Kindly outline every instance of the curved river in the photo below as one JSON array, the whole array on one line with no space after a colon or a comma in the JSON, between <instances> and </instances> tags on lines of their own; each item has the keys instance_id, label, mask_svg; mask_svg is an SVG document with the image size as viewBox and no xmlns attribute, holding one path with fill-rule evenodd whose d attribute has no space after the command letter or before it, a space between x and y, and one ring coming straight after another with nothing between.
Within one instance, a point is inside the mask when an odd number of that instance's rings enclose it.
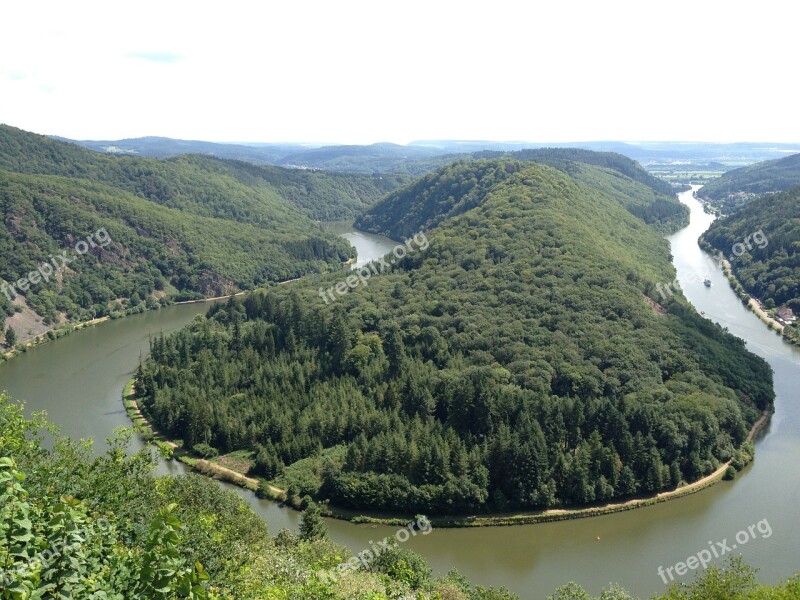
<instances>
[{"instance_id":1,"label":"curved river","mask_svg":"<svg viewBox=\"0 0 800 600\"><path fill-rule=\"evenodd\" d=\"M742 306L709 256L698 248L696 240L713 220L687 191L680 199L691 208L691 225L670 237L675 264L683 291L697 309L747 341L749 349L768 360L775 371L776 412L768 431L758 440L756 462L731 483L721 483L691 496L647 508L594 518L527 526L432 531L431 535L414 537L405 545L422 554L439 575L454 568L481 585L504 585L525 599L543 599L560 585L575 579L594 595L611 582L618 582L634 594L645 598L666 588L657 567L667 568L709 547L709 541L733 543L736 533L766 519L773 533L768 538L759 533L738 549L749 563L759 568L762 580L776 582L800 570L800 539L795 530L800 518L800 472L793 460L800 455L800 405L797 401L800 355ZM201 304L176 306L107 323L75 333L0 365L0 389L7 389L15 399L26 400L28 410L47 410L51 420L70 436L104 440L116 427L129 425L120 400L122 388L131 375L141 355L147 351L149 335L176 330L208 307ZM331 538L357 552L369 544L395 532L393 528L354 525L329 519ZM269 524L273 533L284 527L297 529L299 514L234 487ZM388 252L397 242L351 230L343 233L358 249L361 260ZM181 463L161 463L160 472L184 472ZM701 280L707 276L714 282L711 288L704 287Z\"/></svg>"}]
</instances>

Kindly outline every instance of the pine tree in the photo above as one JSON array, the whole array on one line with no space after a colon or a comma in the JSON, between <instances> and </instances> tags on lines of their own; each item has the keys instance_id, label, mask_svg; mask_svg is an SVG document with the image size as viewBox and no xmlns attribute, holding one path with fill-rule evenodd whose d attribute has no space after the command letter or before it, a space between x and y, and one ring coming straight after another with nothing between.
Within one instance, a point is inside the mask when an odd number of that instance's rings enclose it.
<instances>
[{"instance_id":1,"label":"pine tree","mask_svg":"<svg viewBox=\"0 0 800 600\"><path fill-rule=\"evenodd\" d=\"M8 347L12 347L16 344L17 340L17 336L15 331L12 327L8 327L5 333L5 342Z\"/></svg>"},{"instance_id":2,"label":"pine tree","mask_svg":"<svg viewBox=\"0 0 800 600\"><path fill-rule=\"evenodd\" d=\"M406 358L405 346L399 328L395 326L390 326L385 343L386 355L389 361L389 372L392 377L396 377L402 370L403 364Z\"/></svg>"},{"instance_id":3,"label":"pine tree","mask_svg":"<svg viewBox=\"0 0 800 600\"><path fill-rule=\"evenodd\" d=\"M342 310L338 310L331 320L328 338L328 348L331 358L332 367L337 373L341 373L344 369L344 364L346 357L352 346L352 332L346 320Z\"/></svg>"},{"instance_id":4,"label":"pine tree","mask_svg":"<svg viewBox=\"0 0 800 600\"><path fill-rule=\"evenodd\" d=\"M311 540L322 539L327 536L327 528L321 515L321 511L316 503L310 502L302 514L300 524L300 528L301 538L305 540Z\"/></svg>"}]
</instances>

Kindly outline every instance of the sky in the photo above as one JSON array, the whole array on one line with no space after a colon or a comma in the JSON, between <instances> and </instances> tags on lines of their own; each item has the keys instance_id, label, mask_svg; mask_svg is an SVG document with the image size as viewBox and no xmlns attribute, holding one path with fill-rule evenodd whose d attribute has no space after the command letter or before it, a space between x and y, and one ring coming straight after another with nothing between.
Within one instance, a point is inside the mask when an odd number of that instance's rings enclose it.
<instances>
[{"instance_id":1,"label":"sky","mask_svg":"<svg viewBox=\"0 0 800 600\"><path fill-rule=\"evenodd\" d=\"M414 0L213 2L193 1L82 2L9 0L0 7L0 122L31 131L80 139L114 139L151 135L214 141L340 143L407 142L426 139L568 142L603 140L800 142L797 91L799 3L698 0L642 1L459 1Z\"/></svg>"}]
</instances>

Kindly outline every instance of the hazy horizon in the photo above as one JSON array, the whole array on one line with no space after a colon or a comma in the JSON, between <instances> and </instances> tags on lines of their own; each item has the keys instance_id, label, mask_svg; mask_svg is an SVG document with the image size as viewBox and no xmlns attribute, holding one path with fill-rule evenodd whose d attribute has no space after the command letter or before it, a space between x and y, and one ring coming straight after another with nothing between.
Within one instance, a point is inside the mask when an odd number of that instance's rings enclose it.
<instances>
[{"instance_id":1,"label":"hazy horizon","mask_svg":"<svg viewBox=\"0 0 800 600\"><path fill-rule=\"evenodd\" d=\"M747 145L760 144L782 146L797 146L800 153L800 141L750 140L715 141L711 140L667 140L663 139L641 140L609 139L561 140L524 140L502 139L460 139L456 138L440 139L416 139L405 142L395 142L383 139L377 139L360 143L350 143L338 141L304 141L297 139L263 140L226 140L191 138L179 138L156 134L149 134L120 138L72 138L55 132L39 131L30 132L50 137L63 138L75 141L105 141L109 142L142 139L166 139L178 141L250 146L267 145L293 145L310 147L345 146L365 146L386 144L400 146L413 146L443 144L495 144L543 147L552 144L560 145L567 144L619 144L635 146L641 146L661 144L676 145ZM3 123L10 126L24 129L12 123Z\"/></svg>"}]
</instances>

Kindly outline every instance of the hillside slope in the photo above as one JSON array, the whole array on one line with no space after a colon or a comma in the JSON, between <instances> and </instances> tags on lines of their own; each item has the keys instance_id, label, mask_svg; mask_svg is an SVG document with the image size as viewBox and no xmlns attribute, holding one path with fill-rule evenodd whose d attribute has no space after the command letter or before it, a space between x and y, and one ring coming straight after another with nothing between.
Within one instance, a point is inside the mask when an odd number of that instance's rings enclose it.
<instances>
[{"instance_id":1,"label":"hillside slope","mask_svg":"<svg viewBox=\"0 0 800 600\"><path fill-rule=\"evenodd\" d=\"M407 243L407 253L367 279L367 268L339 294L336 276L324 277L217 306L182 332L153 342L152 357L137 375L141 404L161 428L190 446L209 443L223 451L246 449L254 451L253 472L278 480L295 494L310 494L355 509L446 514L583 504L658 492L704 476L733 455L739 465L748 460L739 450L750 424L772 404L771 372L764 361L748 353L742 342L698 315L680 295L659 306L656 283L674 280L667 241L611 197L546 166L497 159L440 170L430 182L431 189L469 190L458 197L469 205L455 215L449 200L443 208L451 215ZM437 220L430 198L422 190L409 212Z\"/></svg>"},{"instance_id":2,"label":"hillside slope","mask_svg":"<svg viewBox=\"0 0 800 600\"><path fill-rule=\"evenodd\" d=\"M362 229L400 239L421 230L428 230L444 220L475 207L492 187L534 162L553 166L571 177L618 201L633 214L664 232L674 230L688 222L688 210L678 202L674 194L665 195L640 182L633 180L616 169L562 159L563 152L557 150L555 155L535 152L537 159L526 161L507 158L489 160L481 159L452 163L388 195L381 203L357 218L355 224ZM593 157L595 153L571 150L569 156ZM518 151L513 157L524 154ZM595 162L602 162L602 156Z\"/></svg>"},{"instance_id":3,"label":"hillside slope","mask_svg":"<svg viewBox=\"0 0 800 600\"><path fill-rule=\"evenodd\" d=\"M0 285L6 284L0 295L0 329L4 329L6 316L22 309L25 329L39 317L43 318L40 330L53 323L136 310L174 300L224 294L337 268L354 253L347 242L325 231L313 219L349 217L375 202L392 184L390 179L333 174L298 172L196 156L184 156L167 160L108 156L0 124L0 202L4 208L0 232ZM102 230L111 239L107 245L93 245L77 255L89 236ZM53 258L66 251L69 265ZM47 275L49 261L57 273ZM41 266L46 273L35 274Z\"/></svg>"},{"instance_id":4,"label":"hillside slope","mask_svg":"<svg viewBox=\"0 0 800 600\"><path fill-rule=\"evenodd\" d=\"M188 213L159 205L108 185L63 177L16 174L0 170L0 205L4 211L0 231L0 280L11 284L36 271L66 250L70 263L62 266L61 258L55 264L59 270L49 279L10 294L0 292L0 316L13 314L8 296L23 295L28 306L45 319L45 324L58 322L64 317L70 320L84 320L135 307L143 308L162 298L181 299L225 294L336 267L349 257L351 250L310 223L301 238L289 221L285 229L270 230L252 225ZM103 229L102 241L82 255L74 249L89 236Z\"/></svg>"},{"instance_id":5,"label":"hillside slope","mask_svg":"<svg viewBox=\"0 0 800 600\"><path fill-rule=\"evenodd\" d=\"M734 273L747 293L761 300L768 309L787 306L800 315L800 186L785 192L767 195L751 202L729 216L716 220L701 238L701 242L722 253L729 259ZM797 326L792 328L796 336Z\"/></svg>"},{"instance_id":6,"label":"hillside slope","mask_svg":"<svg viewBox=\"0 0 800 600\"><path fill-rule=\"evenodd\" d=\"M794 154L784 158L760 162L727 172L716 180L709 183L699 190L698 196L720 207L723 213L729 214L756 197L768 193L784 191L796 186L800 185L800 154Z\"/></svg>"},{"instance_id":7,"label":"hillside slope","mask_svg":"<svg viewBox=\"0 0 800 600\"><path fill-rule=\"evenodd\" d=\"M239 161L223 160L208 156L184 155L163 160L141 157L98 154L73 144L30 133L0 124L0 169L20 173L54 175L86 179L111 185L164 205L208 216L213 216L272 228L288 215L302 216L315 220L335 220L352 218L406 180L402 178L298 170L269 166L262 167Z\"/></svg>"}]
</instances>

